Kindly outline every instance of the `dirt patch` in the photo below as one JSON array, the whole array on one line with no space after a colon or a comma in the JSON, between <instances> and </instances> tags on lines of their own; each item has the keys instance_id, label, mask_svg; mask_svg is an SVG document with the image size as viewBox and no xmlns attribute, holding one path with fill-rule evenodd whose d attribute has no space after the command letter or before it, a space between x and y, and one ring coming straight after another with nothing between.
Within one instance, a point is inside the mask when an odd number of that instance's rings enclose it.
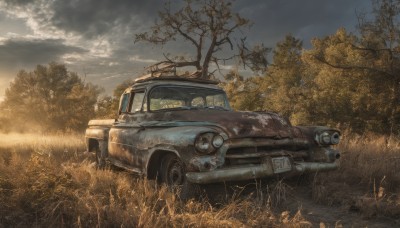
<instances>
[{"instance_id":1,"label":"dirt patch","mask_svg":"<svg viewBox=\"0 0 400 228\"><path fill-rule=\"evenodd\" d=\"M293 211L299 209L302 211L302 215L306 220L311 222L314 226L323 225L322 227L336 227L340 226L347 227L398 227L400 224L400 220L383 216L376 215L374 216L366 216L362 210L365 210L365 205L358 204L356 200L358 196L354 193L350 196L345 197L343 201L339 203L334 200L330 202L330 205L315 201L311 189L308 187L296 187L294 194L288 203L289 208ZM350 194L352 189L346 189Z\"/></svg>"},{"instance_id":2,"label":"dirt patch","mask_svg":"<svg viewBox=\"0 0 400 228\"><path fill-rule=\"evenodd\" d=\"M204 197L215 207L222 207L228 203L239 199L252 199L252 202L263 207L269 207L276 215L280 215L281 222L288 219L302 218L305 227L395 227L400 226L400 221L397 214L400 209L399 205L395 204L392 198L391 204L383 201L377 201L366 196L360 188L343 183L332 182L320 183L312 182L299 184L297 180L278 181L276 180L262 180L264 181L242 182L210 185L206 186Z\"/></svg>"}]
</instances>

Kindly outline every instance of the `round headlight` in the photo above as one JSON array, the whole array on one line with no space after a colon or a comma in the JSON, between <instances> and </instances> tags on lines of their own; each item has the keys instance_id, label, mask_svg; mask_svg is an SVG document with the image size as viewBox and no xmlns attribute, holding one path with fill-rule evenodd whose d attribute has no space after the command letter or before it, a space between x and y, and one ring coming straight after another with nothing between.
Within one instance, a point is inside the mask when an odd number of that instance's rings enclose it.
<instances>
[{"instance_id":1,"label":"round headlight","mask_svg":"<svg viewBox=\"0 0 400 228\"><path fill-rule=\"evenodd\" d=\"M217 135L213 137L212 144L215 148L219 148L223 145L224 141L223 137L221 135Z\"/></svg>"},{"instance_id":2,"label":"round headlight","mask_svg":"<svg viewBox=\"0 0 400 228\"><path fill-rule=\"evenodd\" d=\"M331 141L331 137L329 133L327 132L323 132L320 136L320 142L323 144L330 144Z\"/></svg>"},{"instance_id":3,"label":"round headlight","mask_svg":"<svg viewBox=\"0 0 400 228\"><path fill-rule=\"evenodd\" d=\"M198 136L195 142L195 147L199 152L206 153L211 153L216 149L211 145L214 135L213 133L206 133Z\"/></svg>"},{"instance_id":4,"label":"round headlight","mask_svg":"<svg viewBox=\"0 0 400 228\"><path fill-rule=\"evenodd\" d=\"M340 141L340 136L338 132L336 132L332 134L331 137L330 142L331 140L331 144L335 144L334 145L339 143Z\"/></svg>"}]
</instances>

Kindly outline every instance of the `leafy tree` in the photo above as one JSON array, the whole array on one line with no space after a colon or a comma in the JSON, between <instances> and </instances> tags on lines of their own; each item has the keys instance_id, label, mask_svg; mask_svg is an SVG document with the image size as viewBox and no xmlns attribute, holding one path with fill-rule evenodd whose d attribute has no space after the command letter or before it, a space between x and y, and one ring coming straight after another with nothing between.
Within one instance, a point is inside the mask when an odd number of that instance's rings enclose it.
<instances>
[{"instance_id":1,"label":"leafy tree","mask_svg":"<svg viewBox=\"0 0 400 228\"><path fill-rule=\"evenodd\" d=\"M133 82L130 78L117 85L113 92L113 96L105 96L99 99L97 103L96 118L110 118L114 119L118 118L118 111L120 98L123 93L125 90L127 88L133 84Z\"/></svg>"},{"instance_id":2,"label":"leafy tree","mask_svg":"<svg viewBox=\"0 0 400 228\"><path fill-rule=\"evenodd\" d=\"M229 99L231 107L236 110L246 110L261 111L263 102L265 98L261 90L262 89L261 85L262 77L251 77L245 78L238 73L237 70L232 70L224 76L226 81L220 84L224 89Z\"/></svg>"},{"instance_id":3,"label":"leafy tree","mask_svg":"<svg viewBox=\"0 0 400 228\"><path fill-rule=\"evenodd\" d=\"M118 104L115 99L111 96L103 96L101 97L100 97L97 103L96 112L96 118L100 119L117 118L117 108L115 108L115 105Z\"/></svg>"},{"instance_id":4,"label":"leafy tree","mask_svg":"<svg viewBox=\"0 0 400 228\"><path fill-rule=\"evenodd\" d=\"M354 45L354 49L358 51L369 58L367 70L374 75L372 78L377 83L379 98L380 93L384 92L385 96L382 104L387 104L382 111L386 113L387 127L392 132L400 133L400 129L399 125L400 121L400 0L375 0L373 3L373 20L367 20L361 16L359 17L360 21L359 29L361 34L360 42Z\"/></svg>"},{"instance_id":5,"label":"leafy tree","mask_svg":"<svg viewBox=\"0 0 400 228\"><path fill-rule=\"evenodd\" d=\"M2 105L8 110L9 115L16 124L23 124L29 130L30 127L54 131L77 130L81 130L85 128L88 122L94 115L94 109L98 96L101 91L98 87L89 83L85 83L76 73L69 72L63 64L51 63L47 66L38 65L34 71L28 72L21 70L5 92L5 99Z\"/></svg>"},{"instance_id":6,"label":"leafy tree","mask_svg":"<svg viewBox=\"0 0 400 228\"><path fill-rule=\"evenodd\" d=\"M263 109L276 111L288 117L296 124L302 123L330 125L334 127L347 128L356 132L372 131L377 133L390 134L400 134L400 0L374 0L373 5L372 17L359 16L359 32L355 34L350 33L343 29L338 29L336 33L325 37L312 39L312 49L303 50L301 42L289 35L282 41L278 43L274 53L273 62L268 68L264 77L253 77L244 79L236 73L231 73L227 75L228 82L223 84L235 108L247 110L260 110L260 99Z\"/></svg>"},{"instance_id":7,"label":"leafy tree","mask_svg":"<svg viewBox=\"0 0 400 228\"><path fill-rule=\"evenodd\" d=\"M195 54L193 59L187 59L183 57L176 57L172 59L166 56L168 62L173 63L178 67L192 66L201 72L201 78L208 78L210 63L214 62L219 69L219 64L237 57L243 65L249 67L255 71L264 70L267 64L266 55L268 49L262 45L258 45L252 48L246 47L245 38L237 39L241 42L234 43L233 37L237 31L250 25L249 20L232 11L232 2L228 0L184 0L184 6L175 12L171 12L170 3L167 3L163 11L159 13L160 21L155 23L150 32L141 33L136 35L135 42L140 41L146 41L155 44L165 45L168 42L182 39L189 42L194 48ZM227 57L222 57L217 54L222 52L228 47L232 50L237 48L237 53Z\"/></svg>"},{"instance_id":8,"label":"leafy tree","mask_svg":"<svg viewBox=\"0 0 400 228\"><path fill-rule=\"evenodd\" d=\"M310 115L313 122L318 124L327 123L330 125L336 125L338 122L347 127L355 128L359 128L361 118L357 113L363 113L367 114L365 107L359 101L364 100L359 96L368 96L369 92L364 90L363 83L359 83L364 79L362 73L355 70L344 70L339 68L335 68L322 62L318 59L329 59L330 63L341 64L347 62L351 62L360 57L352 50L351 42L357 38L348 33L343 29L339 29L336 34L320 39L313 39L313 49L306 51L303 55L303 59L307 65L306 72L312 75L313 84L310 92L310 96L312 105L310 109Z\"/></svg>"},{"instance_id":9,"label":"leafy tree","mask_svg":"<svg viewBox=\"0 0 400 228\"><path fill-rule=\"evenodd\" d=\"M400 133L400 87L400 32L399 1L389 0L374 1L373 20L366 20L364 16L359 16L359 26L360 36L349 34L343 29L339 30L336 34L322 39L314 39L313 48L305 56L313 69L318 69L318 77L314 80L318 83L317 90L320 110L328 104L324 101L332 100L336 107L331 106L328 112L331 116L331 120L343 123L358 131L370 130L383 133Z\"/></svg>"},{"instance_id":10,"label":"leafy tree","mask_svg":"<svg viewBox=\"0 0 400 228\"><path fill-rule=\"evenodd\" d=\"M276 111L296 123L308 122L307 114L309 108L306 102L309 98L309 93L310 85L312 80L306 77L304 64L302 60L302 42L290 35L287 35L283 41L278 42L277 46L273 52L273 64L270 65L263 81L263 90L266 94L266 98L263 105L265 109Z\"/></svg>"}]
</instances>

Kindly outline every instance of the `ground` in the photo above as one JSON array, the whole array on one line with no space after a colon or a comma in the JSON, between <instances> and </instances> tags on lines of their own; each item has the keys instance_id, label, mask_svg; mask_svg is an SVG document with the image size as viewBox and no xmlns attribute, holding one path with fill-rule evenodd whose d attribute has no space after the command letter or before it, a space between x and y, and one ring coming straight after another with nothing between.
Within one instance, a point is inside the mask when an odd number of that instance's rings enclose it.
<instances>
[{"instance_id":1,"label":"ground","mask_svg":"<svg viewBox=\"0 0 400 228\"><path fill-rule=\"evenodd\" d=\"M343 152L341 159L341 169L332 172L287 179L274 179L206 186L206 194L197 200L181 201L164 186L123 171L110 169L102 170L96 169L92 155L85 153L83 135L62 135L2 134L0 138L0 206L0 227L48 226L93 227L125 226L132 227L180 226L203 227L395 227L400 227L400 202L399 198L400 166L398 157L400 141L394 139L386 140L345 139L339 149Z\"/></svg>"},{"instance_id":2,"label":"ground","mask_svg":"<svg viewBox=\"0 0 400 228\"><path fill-rule=\"evenodd\" d=\"M326 227L333 227L337 226L350 227L393 227L400 226L400 221L392 218L382 217L375 217L369 218L364 215L358 210L353 209L352 205L335 205L329 206L318 203L313 201L309 187L298 187L294 189L295 193L293 197L292 212L296 208L300 208L303 216L306 220L311 222L315 226L321 226L322 224Z\"/></svg>"}]
</instances>

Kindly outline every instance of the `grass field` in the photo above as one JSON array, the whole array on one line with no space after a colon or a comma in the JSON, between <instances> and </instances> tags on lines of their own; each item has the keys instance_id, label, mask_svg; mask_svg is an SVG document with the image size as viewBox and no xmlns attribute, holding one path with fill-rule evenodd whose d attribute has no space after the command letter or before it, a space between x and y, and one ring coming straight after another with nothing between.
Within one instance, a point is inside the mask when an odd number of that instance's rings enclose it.
<instances>
[{"instance_id":1,"label":"grass field","mask_svg":"<svg viewBox=\"0 0 400 228\"><path fill-rule=\"evenodd\" d=\"M240 186L230 194L222 194L224 199L219 202L205 198L197 201L180 202L166 187L122 171L104 170L95 170L91 155L84 153L85 147L82 135L58 135L0 134L0 227L158 227L179 227L183 226L206 227L310 227L314 224L324 225L324 218L310 218L306 213L309 208L304 209L301 202L295 206L289 204L300 189L310 198L311 208L315 206L328 207L327 211L343 208L360 217L368 224L383 216L391 224L398 224L396 220L400 214L399 188L400 184L400 140L390 138L368 136L348 138L339 145L342 152L341 167L338 171L314 175L309 181L285 181L275 180L265 183L256 182L246 191ZM342 224L339 219L333 225L338 227ZM224 186L231 189L236 186Z\"/></svg>"}]
</instances>

